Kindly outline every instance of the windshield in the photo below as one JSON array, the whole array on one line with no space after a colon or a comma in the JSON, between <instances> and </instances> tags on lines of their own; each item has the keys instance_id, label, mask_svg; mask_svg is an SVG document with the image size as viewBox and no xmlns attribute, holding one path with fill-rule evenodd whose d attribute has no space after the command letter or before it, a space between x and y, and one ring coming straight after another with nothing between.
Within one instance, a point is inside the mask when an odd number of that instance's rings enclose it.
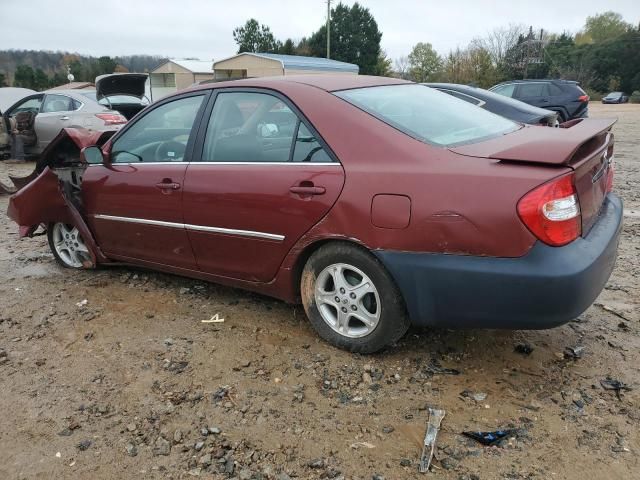
<instances>
[{"instance_id":1,"label":"windshield","mask_svg":"<svg viewBox=\"0 0 640 480\"><path fill-rule=\"evenodd\" d=\"M464 101L422 85L409 84L381 86L341 91L334 94L351 103L404 133L424 142L444 146L451 146L474 142L508 133L521 128L518 124Z\"/></svg>"},{"instance_id":2,"label":"windshield","mask_svg":"<svg viewBox=\"0 0 640 480\"><path fill-rule=\"evenodd\" d=\"M607 97L615 97L622 96L622 92L612 92L607 95Z\"/></svg>"}]
</instances>

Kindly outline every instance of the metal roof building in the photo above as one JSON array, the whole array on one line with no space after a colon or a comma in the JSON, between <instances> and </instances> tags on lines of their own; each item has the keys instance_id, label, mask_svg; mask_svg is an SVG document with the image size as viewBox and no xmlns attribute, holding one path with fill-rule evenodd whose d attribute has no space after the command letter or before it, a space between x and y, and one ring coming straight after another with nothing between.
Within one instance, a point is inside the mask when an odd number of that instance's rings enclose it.
<instances>
[{"instance_id":1,"label":"metal roof building","mask_svg":"<svg viewBox=\"0 0 640 480\"><path fill-rule=\"evenodd\" d=\"M254 53L244 52L214 63L213 68L216 80L256 77L290 75L327 73L358 74L359 69L357 65L324 58L266 53Z\"/></svg>"},{"instance_id":2,"label":"metal roof building","mask_svg":"<svg viewBox=\"0 0 640 480\"><path fill-rule=\"evenodd\" d=\"M150 72L151 91L152 99L156 100L166 95L185 88L202 81L206 80L210 80L214 78L213 67L213 61L169 59L158 66Z\"/></svg>"}]
</instances>

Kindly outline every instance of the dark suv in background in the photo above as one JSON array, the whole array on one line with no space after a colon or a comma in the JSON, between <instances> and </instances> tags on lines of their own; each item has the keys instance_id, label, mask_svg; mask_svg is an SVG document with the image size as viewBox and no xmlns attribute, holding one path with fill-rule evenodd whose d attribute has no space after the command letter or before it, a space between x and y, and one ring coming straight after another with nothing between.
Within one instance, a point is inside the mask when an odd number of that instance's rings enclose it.
<instances>
[{"instance_id":1,"label":"dark suv in background","mask_svg":"<svg viewBox=\"0 0 640 480\"><path fill-rule=\"evenodd\" d=\"M514 80L501 83L491 88L492 92L520 100L531 105L558 112L560 122L578 118L588 117L588 107L589 97L576 81L562 80Z\"/></svg>"}]
</instances>

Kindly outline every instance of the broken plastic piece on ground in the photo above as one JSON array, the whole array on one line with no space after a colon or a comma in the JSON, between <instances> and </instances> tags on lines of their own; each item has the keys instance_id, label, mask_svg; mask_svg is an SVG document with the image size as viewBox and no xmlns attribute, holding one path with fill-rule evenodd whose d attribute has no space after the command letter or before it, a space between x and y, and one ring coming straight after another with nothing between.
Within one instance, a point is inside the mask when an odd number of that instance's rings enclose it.
<instances>
[{"instance_id":1,"label":"broken plastic piece on ground","mask_svg":"<svg viewBox=\"0 0 640 480\"><path fill-rule=\"evenodd\" d=\"M424 443L419 465L419 472L424 473L428 472L433 456L435 449L437 435L442 421L446 412L443 410L429 408L429 417L425 436Z\"/></svg>"},{"instance_id":2,"label":"broken plastic piece on ground","mask_svg":"<svg viewBox=\"0 0 640 480\"><path fill-rule=\"evenodd\" d=\"M606 390L611 390L615 391L617 398L621 401L621 391L628 391L626 392L633 390L629 386L622 382L618 380L608 377L604 380L600 381L601 386Z\"/></svg>"},{"instance_id":3,"label":"broken plastic piece on ground","mask_svg":"<svg viewBox=\"0 0 640 480\"><path fill-rule=\"evenodd\" d=\"M517 353L524 354L522 355L527 355L531 354L534 349L529 343L525 342L517 344L514 348L514 351Z\"/></svg>"},{"instance_id":4,"label":"broken plastic piece on ground","mask_svg":"<svg viewBox=\"0 0 640 480\"><path fill-rule=\"evenodd\" d=\"M569 359L576 360L582 358L583 353L585 348L584 346L577 346L573 347L566 347L563 353L565 359Z\"/></svg>"},{"instance_id":5,"label":"broken plastic piece on ground","mask_svg":"<svg viewBox=\"0 0 640 480\"><path fill-rule=\"evenodd\" d=\"M88 304L88 300L87 299L83 299L82 301L76 303L76 306L79 307L83 307L87 305Z\"/></svg>"},{"instance_id":6,"label":"broken plastic piece on ground","mask_svg":"<svg viewBox=\"0 0 640 480\"><path fill-rule=\"evenodd\" d=\"M479 442L484 445L489 446L494 445L504 438L511 436L516 435L518 431L517 429L508 429L506 430L499 430L491 432L480 432L466 431L461 433L465 436L471 438Z\"/></svg>"},{"instance_id":7,"label":"broken plastic piece on ground","mask_svg":"<svg viewBox=\"0 0 640 480\"><path fill-rule=\"evenodd\" d=\"M224 323L224 318L220 318L218 313L214 314L209 320L202 320L201 323Z\"/></svg>"},{"instance_id":8,"label":"broken plastic piece on ground","mask_svg":"<svg viewBox=\"0 0 640 480\"><path fill-rule=\"evenodd\" d=\"M466 389L460 393L460 396L466 398L471 398L477 402L481 402L485 400L487 396L487 393L481 392L473 392L467 389Z\"/></svg>"}]
</instances>

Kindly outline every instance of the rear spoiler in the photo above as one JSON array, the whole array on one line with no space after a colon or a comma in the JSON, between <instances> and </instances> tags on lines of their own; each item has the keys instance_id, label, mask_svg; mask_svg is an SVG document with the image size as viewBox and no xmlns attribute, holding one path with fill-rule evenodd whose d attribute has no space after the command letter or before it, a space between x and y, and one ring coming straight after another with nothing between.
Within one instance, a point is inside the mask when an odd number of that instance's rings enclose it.
<instances>
[{"instance_id":1,"label":"rear spoiler","mask_svg":"<svg viewBox=\"0 0 640 480\"><path fill-rule=\"evenodd\" d=\"M506 161L538 163L549 165L569 165L578 150L591 140L611 130L617 119L590 119L575 120L562 124L560 129L544 128L526 126L516 132L483 142L470 145L453 148L454 152L465 155L482 157Z\"/></svg>"}]
</instances>

